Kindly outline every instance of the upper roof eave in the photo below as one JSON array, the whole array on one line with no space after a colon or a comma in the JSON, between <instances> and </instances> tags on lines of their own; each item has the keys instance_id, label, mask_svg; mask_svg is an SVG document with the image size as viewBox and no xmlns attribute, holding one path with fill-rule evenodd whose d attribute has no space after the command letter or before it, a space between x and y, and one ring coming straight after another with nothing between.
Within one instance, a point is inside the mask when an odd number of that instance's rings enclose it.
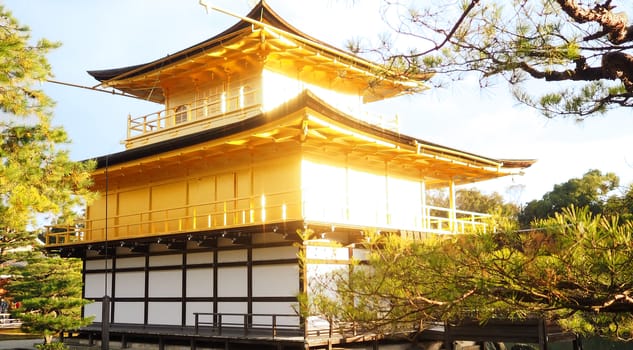
<instances>
[{"instance_id":1,"label":"upper roof eave","mask_svg":"<svg viewBox=\"0 0 633 350\"><path fill-rule=\"evenodd\" d=\"M368 70L375 70L379 69L385 73L385 78L400 82L404 85L414 90L421 87L423 81L430 79L433 73L426 73L420 74L412 79L407 77L392 74L388 69L370 61L346 52L310 36L300 31L284 20L263 1L260 1L245 17L232 26L211 38L180 51L162 58L146 63L117 68L98 70L91 70L87 72L102 84L99 85L108 85L119 80L128 79L156 71L178 62L206 52L229 40L234 39L243 34L246 28L253 26L247 19L259 22L263 22L274 28L297 38L302 38L303 43L329 52ZM158 102L163 102L161 98L150 99L151 96L138 96ZM134 95L143 95L139 91L125 91Z\"/></svg>"},{"instance_id":2,"label":"upper roof eave","mask_svg":"<svg viewBox=\"0 0 633 350\"><path fill-rule=\"evenodd\" d=\"M438 158L450 163L455 162L469 164L482 168L485 173L490 173L486 178L491 178L513 174L534 164L535 160L494 159L443 146L391 131L356 119L340 111L326 103L308 90L306 90L294 99L276 109L239 122L164 141L103 156L96 158L97 164L97 169L103 169L109 166L122 165L129 162L135 162L142 159L184 149L211 141L218 140L250 130L279 124L280 120L304 108L314 111L336 125L340 125L362 134L369 135L414 151L417 146L419 156Z\"/></svg>"}]
</instances>

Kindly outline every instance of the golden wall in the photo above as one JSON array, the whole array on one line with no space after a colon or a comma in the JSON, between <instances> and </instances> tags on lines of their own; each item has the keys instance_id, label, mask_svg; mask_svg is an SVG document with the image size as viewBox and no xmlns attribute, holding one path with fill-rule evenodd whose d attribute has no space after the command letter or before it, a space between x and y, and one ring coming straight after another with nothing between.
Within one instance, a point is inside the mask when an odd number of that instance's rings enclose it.
<instances>
[{"instance_id":1,"label":"golden wall","mask_svg":"<svg viewBox=\"0 0 633 350\"><path fill-rule=\"evenodd\" d=\"M140 170L133 166L127 171L123 168L109 174L107 195L104 182L96 185L102 196L87 208L86 241L98 241L106 239L104 229L108 226L108 240L226 228L301 219L300 168L300 155L297 149L271 145L261 147L256 151L240 150L202 160L187 160L171 165Z\"/></svg>"},{"instance_id":2,"label":"golden wall","mask_svg":"<svg viewBox=\"0 0 633 350\"><path fill-rule=\"evenodd\" d=\"M369 162L367 158L337 157L311 153L303 155L302 164L302 192L304 206L303 211L307 221L342 223L360 227L372 227L416 230L421 228L424 197L424 184L418 170L396 168L390 165L388 161Z\"/></svg>"}]
</instances>

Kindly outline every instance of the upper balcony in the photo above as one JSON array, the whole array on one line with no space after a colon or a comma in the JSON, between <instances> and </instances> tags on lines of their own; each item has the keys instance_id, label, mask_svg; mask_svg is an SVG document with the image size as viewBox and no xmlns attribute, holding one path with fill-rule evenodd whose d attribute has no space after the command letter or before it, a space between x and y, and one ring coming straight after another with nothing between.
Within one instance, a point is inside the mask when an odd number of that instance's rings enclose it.
<instances>
[{"instance_id":1,"label":"upper balcony","mask_svg":"<svg viewBox=\"0 0 633 350\"><path fill-rule=\"evenodd\" d=\"M235 123L256 116L265 111L277 107L280 102L274 105L264 103L261 89L255 89L246 84L238 87L180 104L174 107L137 117L128 116L127 127L127 137L124 143L127 149L133 148L205 130ZM386 116L372 113L357 105L353 105L334 99L329 99L334 106L343 112L363 121L391 131L399 132L399 125L397 116Z\"/></svg>"},{"instance_id":2,"label":"upper balcony","mask_svg":"<svg viewBox=\"0 0 633 350\"><path fill-rule=\"evenodd\" d=\"M127 131L127 137L124 143L127 149L174 138L180 136L220 126L234 123L262 113L262 103L260 91L242 86L232 90L215 94L170 108L138 117L128 116Z\"/></svg>"}]
</instances>

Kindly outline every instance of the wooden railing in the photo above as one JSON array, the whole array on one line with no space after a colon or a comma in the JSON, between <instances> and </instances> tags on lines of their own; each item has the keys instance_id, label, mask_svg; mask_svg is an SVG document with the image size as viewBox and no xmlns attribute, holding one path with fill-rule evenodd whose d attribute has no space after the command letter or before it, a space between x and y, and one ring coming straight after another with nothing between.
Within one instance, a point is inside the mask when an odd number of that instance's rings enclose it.
<instances>
[{"instance_id":1,"label":"wooden railing","mask_svg":"<svg viewBox=\"0 0 633 350\"><path fill-rule=\"evenodd\" d=\"M227 93L222 93L200 99L168 109L133 118L128 116L127 140L137 137L159 132L159 131L178 128L182 128L194 122L211 122L227 117L236 117L241 116L242 119L253 116L261 112L261 100L259 91L255 90L244 91L236 89L233 95L227 95Z\"/></svg>"},{"instance_id":2,"label":"wooden railing","mask_svg":"<svg viewBox=\"0 0 633 350\"><path fill-rule=\"evenodd\" d=\"M195 333L199 334L201 327L213 330L220 336L224 330L241 330L244 336L251 334L261 335L268 332L274 338L278 336L280 332L292 333L294 335L301 335L303 331L303 327L299 316L295 314L252 314L230 313L214 313L194 312L195 324Z\"/></svg>"},{"instance_id":3,"label":"wooden railing","mask_svg":"<svg viewBox=\"0 0 633 350\"><path fill-rule=\"evenodd\" d=\"M422 230L426 232L439 233L465 233L479 231L485 232L487 228L486 220L492 215L480 213L460 210L453 210L446 208L434 206L425 206L422 221Z\"/></svg>"},{"instance_id":4,"label":"wooden railing","mask_svg":"<svg viewBox=\"0 0 633 350\"><path fill-rule=\"evenodd\" d=\"M306 337L324 337L329 338L336 337L340 337L344 335L356 335L360 333L362 329L358 324L349 322L328 322L322 319L321 323L314 323L309 321L303 324L304 321L296 314L258 314L236 313L218 313L194 312L194 322L195 335L205 331L211 331L219 335L226 333L234 334L239 331L243 336L255 335L260 336L265 335L269 335L274 338L280 335L303 335Z\"/></svg>"},{"instance_id":5,"label":"wooden railing","mask_svg":"<svg viewBox=\"0 0 633 350\"><path fill-rule=\"evenodd\" d=\"M235 227L255 224L284 222L290 219L297 220L301 218L300 210L301 205L292 198L299 199L297 190L288 192L272 193L267 195L239 197L229 200L200 203L158 210L151 210L99 219L88 220L72 226L55 225L47 227L46 240L47 245L71 244L81 241L97 241L104 240L107 226L108 239L115 239L158 235L171 233L188 232ZM293 210L294 216L289 218L289 210Z\"/></svg>"},{"instance_id":6,"label":"wooden railing","mask_svg":"<svg viewBox=\"0 0 633 350\"><path fill-rule=\"evenodd\" d=\"M361 227L372 227L387 228L397 230L415 231L440 234L460 234L478 231L487 231L487 225L486 221L491 215L480 213L427 205L414 211L407 208L407 215L395 215L398 209L388 212L374 208L353 208L345 203L337 203L333 201L325 203L317 199L313 202L308 201L303 203L303 212L307 221L331 222L335 224L348 224Z\"/></svg>"},{"instance_id":7,"label":"wooden railing","mask_svg":"<svg viewBox=\"0 0 633 350\"><path fill-rule=\"evenodd\" d=\"M55 225L47 227L46 245L60 245L104 240L107 226L109 239L117 239L158 235L182 232L191 232L206 230L227 228L266 223L278 223L293 220L302 220L370 227L382 227L372 222L353 222L344 216L320 216L308 215L301 209L306 207L306 203L300 203L298 192L291 191L260 196L239 197L228 201L219 201L175 207L159 210L152 210L106 218L89 220L72 226ZM401 223L392 223L393 229L408 230L428 233L445 234L458 234L488 230L485 220L491 215L432 206L425 206L418 220L412 225Z\"/></svg>"},{"instance_id":8,"label":"wooden railing","mask_svg":"<svg viewBox=\"0 0 633 350\"><path fill-rule=\"evenodd\" d=\"M261 93L257 90L245 90L238 88L227 92L220 93L177 106L138 117L128 116L127 139L130 140L138 137L147 136L167 130L184 129L201 122L207 125L207 123L222 125L257 115L262 111ZM370 112L360 108L355 108L348 106L340 106L341 110L360 120L399 133L399 123L398 116L387 116Z\"/></svg>"}]
</instances>

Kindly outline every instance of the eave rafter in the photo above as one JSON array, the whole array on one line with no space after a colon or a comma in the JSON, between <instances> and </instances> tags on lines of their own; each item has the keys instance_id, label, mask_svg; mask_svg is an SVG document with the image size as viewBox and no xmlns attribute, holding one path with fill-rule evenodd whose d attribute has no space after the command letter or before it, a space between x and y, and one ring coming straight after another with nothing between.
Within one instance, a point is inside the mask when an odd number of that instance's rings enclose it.
<instances>
[{"instance_id":1,"label":"eave rafter","mask_svg":"<svg viewBox=\"0 0 633 350\"><path fill-rule=\"evenodd\" d=\"M511 174L531 165L529 161L512 161L508 167L503 166L504 161L489 159L421 141L377 127L344 114L305 91L301 98L288 102L288 106L280 111L272 111L254 118L249 124L227 129L220 127L209 130L208 136L195 136L203 141L168 151L164 151L126 162L119 162L108 170L109 176L120 177L154 169L179 168L206 166L221 158L227 161L231 157L243 157L248 154L266 155L260 152L276 152L280 150L313 154L342 161L350 160L378 169L393 169L413 177L431 178L446 183L450 179L463 183L485 180ZM105 177L105 170L101 167L94 175L98 182Z\"/></svg>"},{"instance_id":2,"label":"eave rafter","mask_svg":"<svg viewBox=\"0 0 633 350\"><path fill-rule=\"evenodd\" d=\"M232 74L245 73L254 67L258 69L265 65L272 70L288 71L300 75L302 79L314 83L329 81L346 86L348 90L356 92L366 90L376 81L380 81L373 92L368 90L367 101L392 95L414 88L418 90L422 87L421 82L413 83L404 83L396 79L391 79L384 69L368 62L354 60L354 57L341 54L337 55L322 48L312 47L306 43L280 36L257 27L248 27L229 36L216 39L218 43L211 49L193 54L185 59L169 63L143 74L104 81L104 85L130 92L159 89L162 97L162 89L168 86L182 86L210 73L222 79ZM386 95L387 90L392 92Z\"/></svg>"},{"instance_id":3,"label":"eave rafter","mask_svg":"<svg viewBox=\"0 0 633 350\"><path fill-rule=\"evenodd\" d=\"M325 121L315 118L309 125L303 147L314 152L328 152L334 154L347 154L348 158L354 159L371 160L377 164L383 163L401 169L416 169L423 173L431 174L446 183L447 179L453 178L459 183L464 183L480 181L490 179L512 173L507 169L502 169L502 163L487 159L470 158L457 154L450 154L445 151L422 149L410 144L395 142L387 138L377 138L373 135L366 135L359 133L346 133L343 127L334 125L327 126Z\"/></svg>"}]
</instances>

